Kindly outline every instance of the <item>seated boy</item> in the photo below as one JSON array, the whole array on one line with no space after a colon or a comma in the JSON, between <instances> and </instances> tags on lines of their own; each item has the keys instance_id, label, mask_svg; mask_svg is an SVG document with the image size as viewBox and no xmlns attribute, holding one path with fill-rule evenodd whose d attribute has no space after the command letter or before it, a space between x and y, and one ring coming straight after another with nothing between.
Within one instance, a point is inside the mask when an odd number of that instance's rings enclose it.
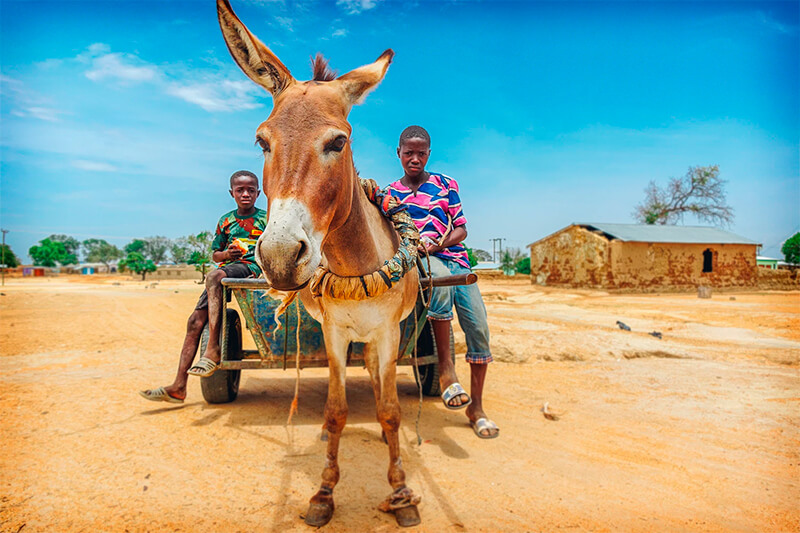
<instances>
[{"instance_id":1,"label":"seated boy","mask_svg":"<svg viewBox=\"0 0 800 533\"><path fill-rule=\"evenodd\" d=\"M482 396L488 365L492 360L489 343L489 330L485 308L478 285L434 287L428 314L434 334L437 351L442 399L447 409L459 409L467 406L466 414L476 435L485 439L498 437L499 429L487 416L483 409ZM462 212L457 181L442 174L426 172L425 168L430 154L430 136L426 130L418 126L410 126L402 132L397 150L404 172L404 177L388 186L391 194L408 206L408 212L419 230L421 238L420 253L428 255L433 276L437 277L471 272L466 249L461 243L467 237L466 220ZM466 359L471 369L471 398L458 382L454 365L449 354L449 336L453 305L457 310L460 325L465 333L467 348Z\"/></svg>"},{"instance_id":2,"label":"seated boy","mask_svg":"<svg viewBox=\"0 0 800 533\"><path fill-rule=\"evenodd\" d=\"M186 334L180 355L177 374L172 384L165 387L140 391L140 395L149 400L173 403L183 403L186 396L188 374L204 377L210 376L217 370L221 355L219 343L219 330L221 326L222 296L221 280L226 277L237 278L257 277L261 272L254 258L254 246L266 223L266 212L254 206L260 192L258 179L252 172L241 170L234 173L230 179L230 192L238 208L221 217L217 225L215 238L212 244L212 260L220 264L219 268L209 273L206 278L206 288L200 298L194 311L188 319ZM195 357L203 330L207 321L209 325L209 338L206 351L194 365L190 366ZM239 243L246 244L247 252L243 251Z\"/></svg>"}]
</instances>

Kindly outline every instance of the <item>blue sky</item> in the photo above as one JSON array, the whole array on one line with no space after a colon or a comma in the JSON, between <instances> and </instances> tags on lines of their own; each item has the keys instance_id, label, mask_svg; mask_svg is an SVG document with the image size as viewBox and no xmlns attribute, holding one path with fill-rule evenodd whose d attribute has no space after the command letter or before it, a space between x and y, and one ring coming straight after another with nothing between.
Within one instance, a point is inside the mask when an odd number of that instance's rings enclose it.
<instances>
[{"instance_id":1,"label":"blue sky","mask_svg":"<svg viewBox=\"0 0 800 533\"><path fill-rule=\"evenodd\" d=\"M490 238L503 237L506 245L520 248L573 222L629 223L648 182L683 175L689 166L719 164L736 217L732 231L764 244L763 254L778 257L780 242L800 229L800 10L798 2L404 2L349 0L311 2L232 0L233 8L249 28L277 54L299 80L310 77L309 57L321 50L341 74L373 60L388 47L397 53L382 85L350 113L355 161L361 173L385 185L403 174L394 152L400 131L413 122L427 128L433 139L429 170L444 172L459 180L468 224L468 246L491 250ZM241 74L228 54L217 24L214 2L103 1L0 1L1 64L0 99L0 222L14 251L26 262L28 248L51 233L103 238L122 246L134 238L161 235L173 238L213 228L218 216L235 207L227 192L227 177L240 167L260 174L261 152L253 143L255 129L271 112L271 97Z\"/></svg>"}]
</instances>

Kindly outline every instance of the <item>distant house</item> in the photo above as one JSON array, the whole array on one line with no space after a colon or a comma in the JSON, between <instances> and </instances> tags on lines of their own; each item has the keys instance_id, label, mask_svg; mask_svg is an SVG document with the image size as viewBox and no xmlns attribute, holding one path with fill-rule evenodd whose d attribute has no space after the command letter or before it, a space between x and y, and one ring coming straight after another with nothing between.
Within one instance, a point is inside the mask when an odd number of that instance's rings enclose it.
<instances>
[{"instance_id":1,"label":"distant house","mask_svg":"<svg viewBox=\"0 0 800 533\"><path fill-rule=\"evenodd\" d=\"M758 267L774 270L778 269L779 263L782 263L782 261L778 259L761 256L756 257Z\"/></svg>"},{"instance_id":2,"label":"distant house","mask_svg":"<svg viewBox=\"0 0 800 533\"><path fill-rule=\"evenodd\" d=\"M717 287L734 286L754 286L757 282L756 258L758 243L732 233L711 227L592 223L574 223L530 245L532 282L544 285L561 285L606 288L690 287L705 285Z\"/></svg>"}]
</instances>

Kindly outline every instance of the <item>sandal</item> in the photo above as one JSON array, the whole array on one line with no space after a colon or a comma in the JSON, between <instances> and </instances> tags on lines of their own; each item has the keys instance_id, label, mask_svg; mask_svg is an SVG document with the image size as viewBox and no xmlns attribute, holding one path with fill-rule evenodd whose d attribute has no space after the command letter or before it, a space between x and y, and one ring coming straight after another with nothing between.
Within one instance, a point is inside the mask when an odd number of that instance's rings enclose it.
<instances>
[{"instance_id":1,"label":"sandal","mask_svg":"<svg viewBox=\"0 0 800 533\"><path fill-rule=\"evenodd\" d=\"M464 408L470 404L472 400L461 385L460 383L456 382L448 387L441 395L442 400L446 408L452 410L456 410ZM449 402L459 395L464 395L468 398L466 402L464 402L459 405L451 405Z\"/></svg>"},{"instance_id":2,"label":"sandal","mask_svg":"<svg viewBox=\"0 0 800 533\"><path fill-rule=\"evenodd\" d=\"M201 356L198 360L187 372L187 374L200 377L209 377L219 368L219 364L204 356Z\"/></svg>"}]
</instances>

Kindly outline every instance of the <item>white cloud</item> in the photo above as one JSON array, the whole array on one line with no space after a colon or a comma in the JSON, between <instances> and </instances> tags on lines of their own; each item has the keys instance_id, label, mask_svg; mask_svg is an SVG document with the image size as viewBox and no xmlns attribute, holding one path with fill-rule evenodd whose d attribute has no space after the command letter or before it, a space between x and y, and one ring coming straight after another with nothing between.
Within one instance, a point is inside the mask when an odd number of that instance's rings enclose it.
<instances>
[{"instance_id":1,"label":"white cloud","mask_svg":"<svg viewBox=\"0 0 800 533\"><path fill-rule=\"evenodd\" d=\"M19 80L0 74L0 98L11 104L12 108L10 114L20 117L31 117L50 122L55 122L59 120L58 116L65 113L50 106L49 100L43 97L26 87L24 83Z\"/></svg>"},{"instance_id":2,"label":"white cloud","mask_svg":"<svg viewBox=\"0 0 800 533\"><path fill-rule=\"evenodd\" d=\"M221 80L186 84L174 83L167 87L166 92L185 101L199 106L209 112L224 112L244 110L257 108L263 105L255 100L255 96L258 92L258 88L251 81L243 81Z\"/></svg>"},{"instance_id":3,"label":"white cloud","mask_svg":"<svg viewBox=\"0 0 800 533\"><path fill-rule=\"evenodd\" d=\"M108 163L88 160L71 160L71 165L76 168L81 170L101 172L114 172L118 171L118 168Z\"/></svg>"},{"instance_id":4,"label":"white cloud","mask_svg":"<svg viewBox=\"0 0 800 533\"><path fill-rule=\"evenodd\" d=\"M154 80L158 74L158 69L154 66L149 64L130 54L111 53L107 53L91 59L91 68L85 73L86 77L93 81L97 81L105 79L112 79L124 82L142 82Z\"/></svg>"},{"instance_id":5,"label":"white cloud","mask_svg":"<svg viewBox=\"0 0 800 533\"><path fill-rule=\"evenodd\" d=\"M336 5L346 11L346 13L351 15L360 13L375 8L379 0L336 0Z\"/></svg>"},{"instance_id":6,"label":"white cloud","mask_svg":"<svg viewBox=\"0 0 800 533\"><path fill-rule=\"evenodd\" d=\"M277 16L273 18L278 23L280 27L290 32L295 32L293 27L294 21L290 18L281 16Z\"/></svg>"},{"instance_id":7,"label":"white cloud","mask_svg":"<svg viewBox=\"0 0 800 533\"><path fill-rule=\"evenodd\" d=\"M347 36L347 30L343 28L342 28L334 30L331 36L334 38L343 37Z\"/></svg>"}]
</instances>

